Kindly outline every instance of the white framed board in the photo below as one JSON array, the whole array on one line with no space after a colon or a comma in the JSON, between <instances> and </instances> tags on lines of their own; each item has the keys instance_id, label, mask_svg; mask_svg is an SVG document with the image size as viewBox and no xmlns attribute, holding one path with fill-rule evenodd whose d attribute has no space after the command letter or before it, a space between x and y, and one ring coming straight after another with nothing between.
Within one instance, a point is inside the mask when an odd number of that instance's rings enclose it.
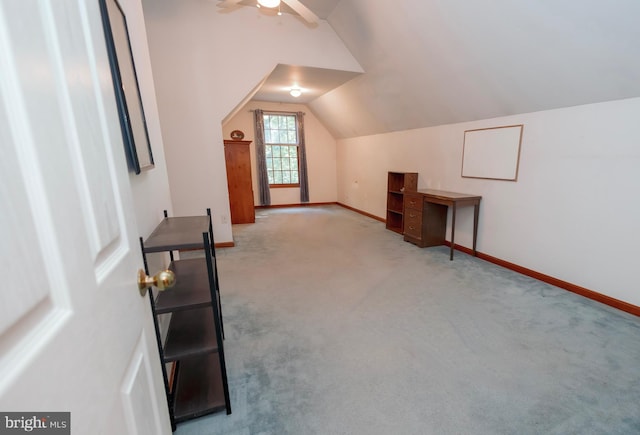
<instances>
[{"instance_id":1,"label":"white framed board","mask_svg":"<svg viewBox=\"0 0 640 435\"><path fill-rule=\"evenodd\" d=\"M523 124L470 130L466 130L464 135L461 177L517 181L520 152L523 130Z\"/></svg>"}]
</instances>

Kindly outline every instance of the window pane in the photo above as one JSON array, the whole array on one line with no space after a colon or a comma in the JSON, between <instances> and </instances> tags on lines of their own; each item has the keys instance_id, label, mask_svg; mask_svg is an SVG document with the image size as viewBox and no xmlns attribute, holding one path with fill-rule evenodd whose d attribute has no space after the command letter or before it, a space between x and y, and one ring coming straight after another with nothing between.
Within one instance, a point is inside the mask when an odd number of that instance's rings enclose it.
<instances>
[{"instance_id":1,"label":"window pane","mask_svg":"<svg viewBox=\"0 0 640 435\"><path fill-rule=\"evenodd\" d=\"M275 171L274 174L274 184L282 184L282 172L280 171Z\"/></svg>"},{"instance_id":2,"label":"window pane","mask_svg":"<svg viewBox=\"0 0 640 435\"><path fill-rule=\"evenodd\" d=\"M269 184L299 184L298 163L298 148L297 123L295 114L273 114L264 115L265 131L265 144L270 144L265 146Z\"/></svg>"},{"instance_id":3,"label":"window pane","mask_svg":"<svg viewBox=\"0 0 640 435\"><path fill-rule=\"evenodd\" d=\"M265 143L272 144L297 144L297 124L295 115L278 115L272 114L270 115L264 115L265 129Z\"/></svg>"}]
</instances>

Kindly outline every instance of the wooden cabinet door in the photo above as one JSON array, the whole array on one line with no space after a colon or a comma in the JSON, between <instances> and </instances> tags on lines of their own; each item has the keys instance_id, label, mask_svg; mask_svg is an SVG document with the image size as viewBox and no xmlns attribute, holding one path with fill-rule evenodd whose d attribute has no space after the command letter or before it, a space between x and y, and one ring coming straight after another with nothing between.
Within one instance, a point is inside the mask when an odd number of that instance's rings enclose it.
<instances>
[{"instance_id":1,"label":"wooden cabinet door","mask_svg":"<svg viewBox=\"0 0 640 435\"><path fill-rule=\"evenodd\" d=\"M230 202L231 220L232 224L251 223L255 223L255 214L251 172L250 147L251 141L238 141L224 140L225 155L229 196Z\"/></svg>"}]
</instances>

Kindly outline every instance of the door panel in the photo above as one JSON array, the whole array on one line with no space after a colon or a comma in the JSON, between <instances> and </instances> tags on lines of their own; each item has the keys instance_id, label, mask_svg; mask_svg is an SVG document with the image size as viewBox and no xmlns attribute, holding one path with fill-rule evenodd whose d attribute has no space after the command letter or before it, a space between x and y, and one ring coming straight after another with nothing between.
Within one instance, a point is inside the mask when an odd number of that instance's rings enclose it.
<instances>
[{"instance_id":1,"label":"door panel","mask_svg":"<svg viewBox=\"0 0 640 435\"><path fill-rule=\"evenodd\" d=\"M141 335L134 352L121 388L121 392L123 397L123 406L128 432L132 434L154 434L163 433L159 423L161 419L157 412L160 408L154 399L156 396L155 386L151 369L151 363L147 357L149 354L145 335ZM154 419L140 419L136 417L142 415L155 415Z\"/></svg>"},{"instance_id":2,"label":"door panel","mask_svg":"<svg viewBox=\"0 0 640 435\"><path fill-rule=\"evenodd\" d=\"M2 148L0 163L0 251L7 276L0 288L0 409L4 412L71 412L71 433L163 434L171 432L156 342L148 302L136 289L136 270L142 266L125 156L97 2L62 0L12 0L0 2L0 137Z\"/></svg>"},{"instance_id":3,"label":"door panel","mask_svg":"<svg viewBox=\"0 0 640 435\"><path fill-rule=\"evenodd\" d=\"M0 228L4 228L21 226L24 230L20 232L8 232L0 244L0 254L3 261L3 268L12 273L7 273L5 285L11 288L21 288L20 294L4 292L0 293L0 334L17 323L31 312L39 305L46 304L50 306L50 281L40 282L37 275L30 272L34 270L45 271L45 262L39 251L33 252L35 247L39 244L38 233L33 217L30 212L29 196L25 184L21 178L20 161L13 148L5 145L10 143L9 127L4 106L0 106L0 140L3 145L3 155L0 161L0 174L14 181L10 185L4 182L0 186L0 204L11 204L11 207L4 207L0 216ZM31 253L31 264L24 263L19 259ZM1 340L0 341L0 350L6 350ZM0 365L0 380L3 377ZM32 184L32 189L38 188Z\"/></svg>"},{"instance_id":4,"label":"door panel","mask_svg":"<svg viewBox=\"0 0 640 435\"><path fill-rule=\"evenodd\" d=\"M60 91L60 103L63 107L64 121L67 127L68 144L71 148L72 163L74 175L81 199L86 226L94 258L101 257L100 261L107 262L110 254L117 249L115 245L122 233L119 221L122 214L113 187L118 185L114 180L115 174L109 171L111 166L105 163L113 160L109 138L104 136L106 130L100 126L100 106L96 100L93 84L100 83L99 70L92 63L86 45L88 41L82 37L81 27L72 26L70 31L56 32L55 26L61 27L70 22L89 24L82 19L80 7L59 7L55 6L51 11L52 15L48 21L52 38L57 38L56 54L67 60L63 69L58 71L57 83ZM71 6L71 2L66 3Z\"/></svg>"},{"instance_id":5,"label":"door panel","mask_svg":"<svg viewBox=\"0 0 640 435\"><path fill-rule=\"evenodd\" d=\"M0 299L0 393L9 379L16 375L29 359L32 352L31 341L42 340L60 327L68 310L68 295L57 272L60 265L55 257L49 262L45 260L43 253L55 249L55 242L46 238L46 230L52 226L47 214L36 215L32 213L32 204L45 197L43 182L35 173L27 182L22 177L22 173L29 173L37 169L34 164L34 150L26 145L17 148L10 133L9 117L4 105L0 105L0 140L3 145L3 154L0 160L0 173L5 180L0 185L0 202L2 209L0 216L0 229L1 233L0 254L5 272Z\"/></svg>"}]
</instances>

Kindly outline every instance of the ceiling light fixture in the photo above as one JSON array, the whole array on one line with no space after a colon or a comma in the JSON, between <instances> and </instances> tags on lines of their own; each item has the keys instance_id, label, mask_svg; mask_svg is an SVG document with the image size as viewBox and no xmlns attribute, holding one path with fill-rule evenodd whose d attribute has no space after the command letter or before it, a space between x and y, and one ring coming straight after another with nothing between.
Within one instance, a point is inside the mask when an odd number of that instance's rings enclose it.
<instances>
[{"instance_id":1,"label":"ceiling light fixture","mask_svg":"<svg viewBox=\"0 0 640 435\"><path fill-rule=\"evenodd\" d=\"M257 0L258 4L257 5L258 7L263 6L269 8L274 8L279 6L280 4L280 0Z\"/></svg>"},{"instance_id":2,"label":"ceiling light fixture","mask_svg":"<svg viewBox=\"0 0 640 435\"><path fill-rule=\"evenodd\" d=\"M297 98L297 97L301 96L302 92L301 89L297 88L291 88L290 93L290 95Z\"/></svg>"}]
</instances>

